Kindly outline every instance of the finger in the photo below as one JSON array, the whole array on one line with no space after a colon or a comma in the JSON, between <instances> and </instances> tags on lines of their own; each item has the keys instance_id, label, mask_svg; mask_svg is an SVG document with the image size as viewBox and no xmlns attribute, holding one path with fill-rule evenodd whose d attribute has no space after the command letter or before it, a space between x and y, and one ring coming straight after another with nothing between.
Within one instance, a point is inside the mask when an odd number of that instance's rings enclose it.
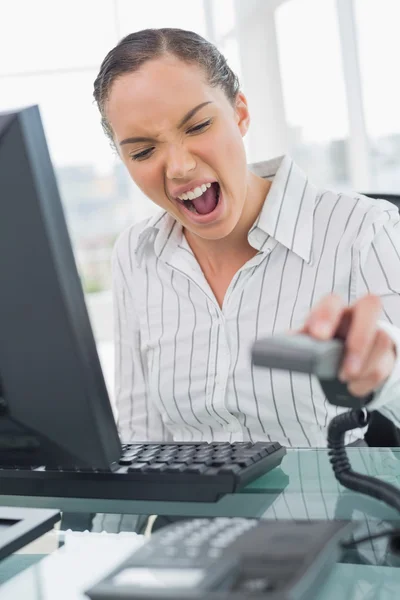
<instances>
[{"instance_id":1,"label":"finger","mask_svg":"<svg viewBox=\"0 0 400 600\"><path fill-rule=\"evenodd\" d=\"M346 340L346 350L341 373L342 380L346 380L359 374L363 368L365 362L372 349L372 347L377 331L377 322L381 309L381 304L380 300L377 296L369 295L360 299L352 308L352 316L350 325Z\"/></svg>"},{"instance_id":2,"label":"finger","mask_svg":"<svg viewBox=\"0 0 400 600\"><path fill-rule=\"evenodd\" d=\"M352 315L352 308L348 307L344 309L344 310L336 331L335 336L343 340L345 340L351 325Z\"/></svg>"},{"instance_id":3,"label":"finger","mask_svg":"<svg viewBox=\"0 0 400 600\"><path fill-rule=\"evenodd\" d=\"M343 300L339 296L332 294L324 298L314 307L303 328L303 332L319 339L328 339L333 337L339 325L344 308L345 309Z\"/></svg>"},{"instance_id":4,"label":"finger","mask_svg":"<svg viewBox=\"0 0 400 600\"><path fill-rule=\"evenodd\" d=\"M348 381L348 388L351 393L358 396L366 395L377 389L381 384L385 382L392 372L395 362L395 354L393 342L385 332L378 330L374 340L372 348L365 362L362 370L358 376L353 378Z\"/></svg>"}]
</instances>

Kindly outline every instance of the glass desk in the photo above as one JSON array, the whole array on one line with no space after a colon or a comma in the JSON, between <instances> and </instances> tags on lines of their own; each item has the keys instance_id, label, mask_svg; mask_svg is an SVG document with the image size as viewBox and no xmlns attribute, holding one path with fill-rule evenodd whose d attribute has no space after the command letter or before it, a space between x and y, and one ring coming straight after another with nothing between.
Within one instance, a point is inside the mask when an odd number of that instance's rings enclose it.
<instances>
[{"instance_id":1,"label":"glass desk","mask_svg":"<svg viewBox=\"0 0 400 600\"><path fill-rule=\"evenodd\" d=\"M0 582L5 582L0 588L0 600L20 598L48 600L85 599L82 591L142 542L144 538L136 533L148 535L153 531L178 518L205 516L242 516L273 520L286 519L352 519L360 522L356 536L377 533L400 525L400 515L382 503L343 489L333 476L326 449L317 450L289 450L280 467L260 478L237 494L225 497L215 504L119 501L55 498L0 496L1 505L55 507L64 511L64 527L90 529L92 533L81 533L66 531L53 531L38 542L35 549L13 555L0 564ZM317 596L318 600L357 599L397 600L400 596L400 557L389 552L386 537L359 545L357 549L347 552L333 570L327 582ZM400 488L400 449L348 448L348 454L355 471L375 476ZM7 578L24 569L22 573L12 579ZM105 530L110 533L98 533Z\"/></svg>"}]
</instances>

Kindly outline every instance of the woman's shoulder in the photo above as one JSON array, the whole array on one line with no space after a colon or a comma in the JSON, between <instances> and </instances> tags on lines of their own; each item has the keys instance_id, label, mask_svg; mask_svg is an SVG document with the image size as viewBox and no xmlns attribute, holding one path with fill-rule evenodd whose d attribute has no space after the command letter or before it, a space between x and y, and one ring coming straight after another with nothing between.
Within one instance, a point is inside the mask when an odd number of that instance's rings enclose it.
<instances>
[{"instance_id":1,"label":"woman's shoulder","mask_svg":"<svg viewBox=\"0 0 400 600\"><path fill-rule=\"evenodd\" d=\"M398 220L399 216L399 210L394 204L384 199L380 199L372 198L363 194L354 192L340 192L329 190L322 190L317 201L316 208L315 217L325 221L331 218L335 220L335 213L346 221L346 226L354 229L359 234L374 225L376 228L380 222L383 223L392 220Z\"/></svg>"}]
</instances>

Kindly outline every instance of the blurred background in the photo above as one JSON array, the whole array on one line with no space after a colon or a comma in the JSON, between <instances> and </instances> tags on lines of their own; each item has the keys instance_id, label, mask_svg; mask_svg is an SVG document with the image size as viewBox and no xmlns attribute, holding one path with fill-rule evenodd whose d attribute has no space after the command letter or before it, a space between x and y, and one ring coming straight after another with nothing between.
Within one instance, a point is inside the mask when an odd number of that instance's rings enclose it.
<instances>
[{"instance_id":1,"label":"blurred background","mask_svg":"<svg viewBox=\"0 0 400 600\"><path fill-rule=\"evenodd\" d=\"M398 193L400 189L400 170L396 163L400 153L400 86L396 75L399 52L400 0L218 0L33 0L0 0L0 111L32 104L39 104L90 316L109 388L112 395L113 366L110 261L111 251L118 234L132 223L151 215L157 209L134 185L103 134L92 94L93 83L105 54L126 34L149 27L176 27L194 30L215 43L239 76L242 89L248 97L253 124L245 140L249 162L261 161L289 152L314 181L333 189Z\"/></svg>"}]
</instances>

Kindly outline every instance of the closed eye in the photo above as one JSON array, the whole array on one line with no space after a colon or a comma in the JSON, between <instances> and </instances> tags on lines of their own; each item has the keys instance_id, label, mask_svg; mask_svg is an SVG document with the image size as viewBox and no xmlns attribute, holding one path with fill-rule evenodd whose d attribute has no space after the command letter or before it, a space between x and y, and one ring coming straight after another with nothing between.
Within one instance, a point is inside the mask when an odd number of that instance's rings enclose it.
<instances>
[{"instance_id":1,"label":"closed eye","mask_svg":"<svg viewBox=\"0 0 400 600\"><path fill-rule=\"evenodd\" d=\"M153 148L148 148L136 154L131 154L129 155L132 161L133 160L138 161L143 160L149 157L153 151L155 149Z\"/></svg>"},{"instance_id":2,"label":"closed eye","mask_svg":"<svg viewBox=\"0 0 400 600\"><path fill-rule=\"evenodd\" d=\"M204 130L211 124L212 120L210 119L206 121L190 128L191 129L188 129L186 133L196 133L200 132Z\"/></svg>"}]
</instances>

